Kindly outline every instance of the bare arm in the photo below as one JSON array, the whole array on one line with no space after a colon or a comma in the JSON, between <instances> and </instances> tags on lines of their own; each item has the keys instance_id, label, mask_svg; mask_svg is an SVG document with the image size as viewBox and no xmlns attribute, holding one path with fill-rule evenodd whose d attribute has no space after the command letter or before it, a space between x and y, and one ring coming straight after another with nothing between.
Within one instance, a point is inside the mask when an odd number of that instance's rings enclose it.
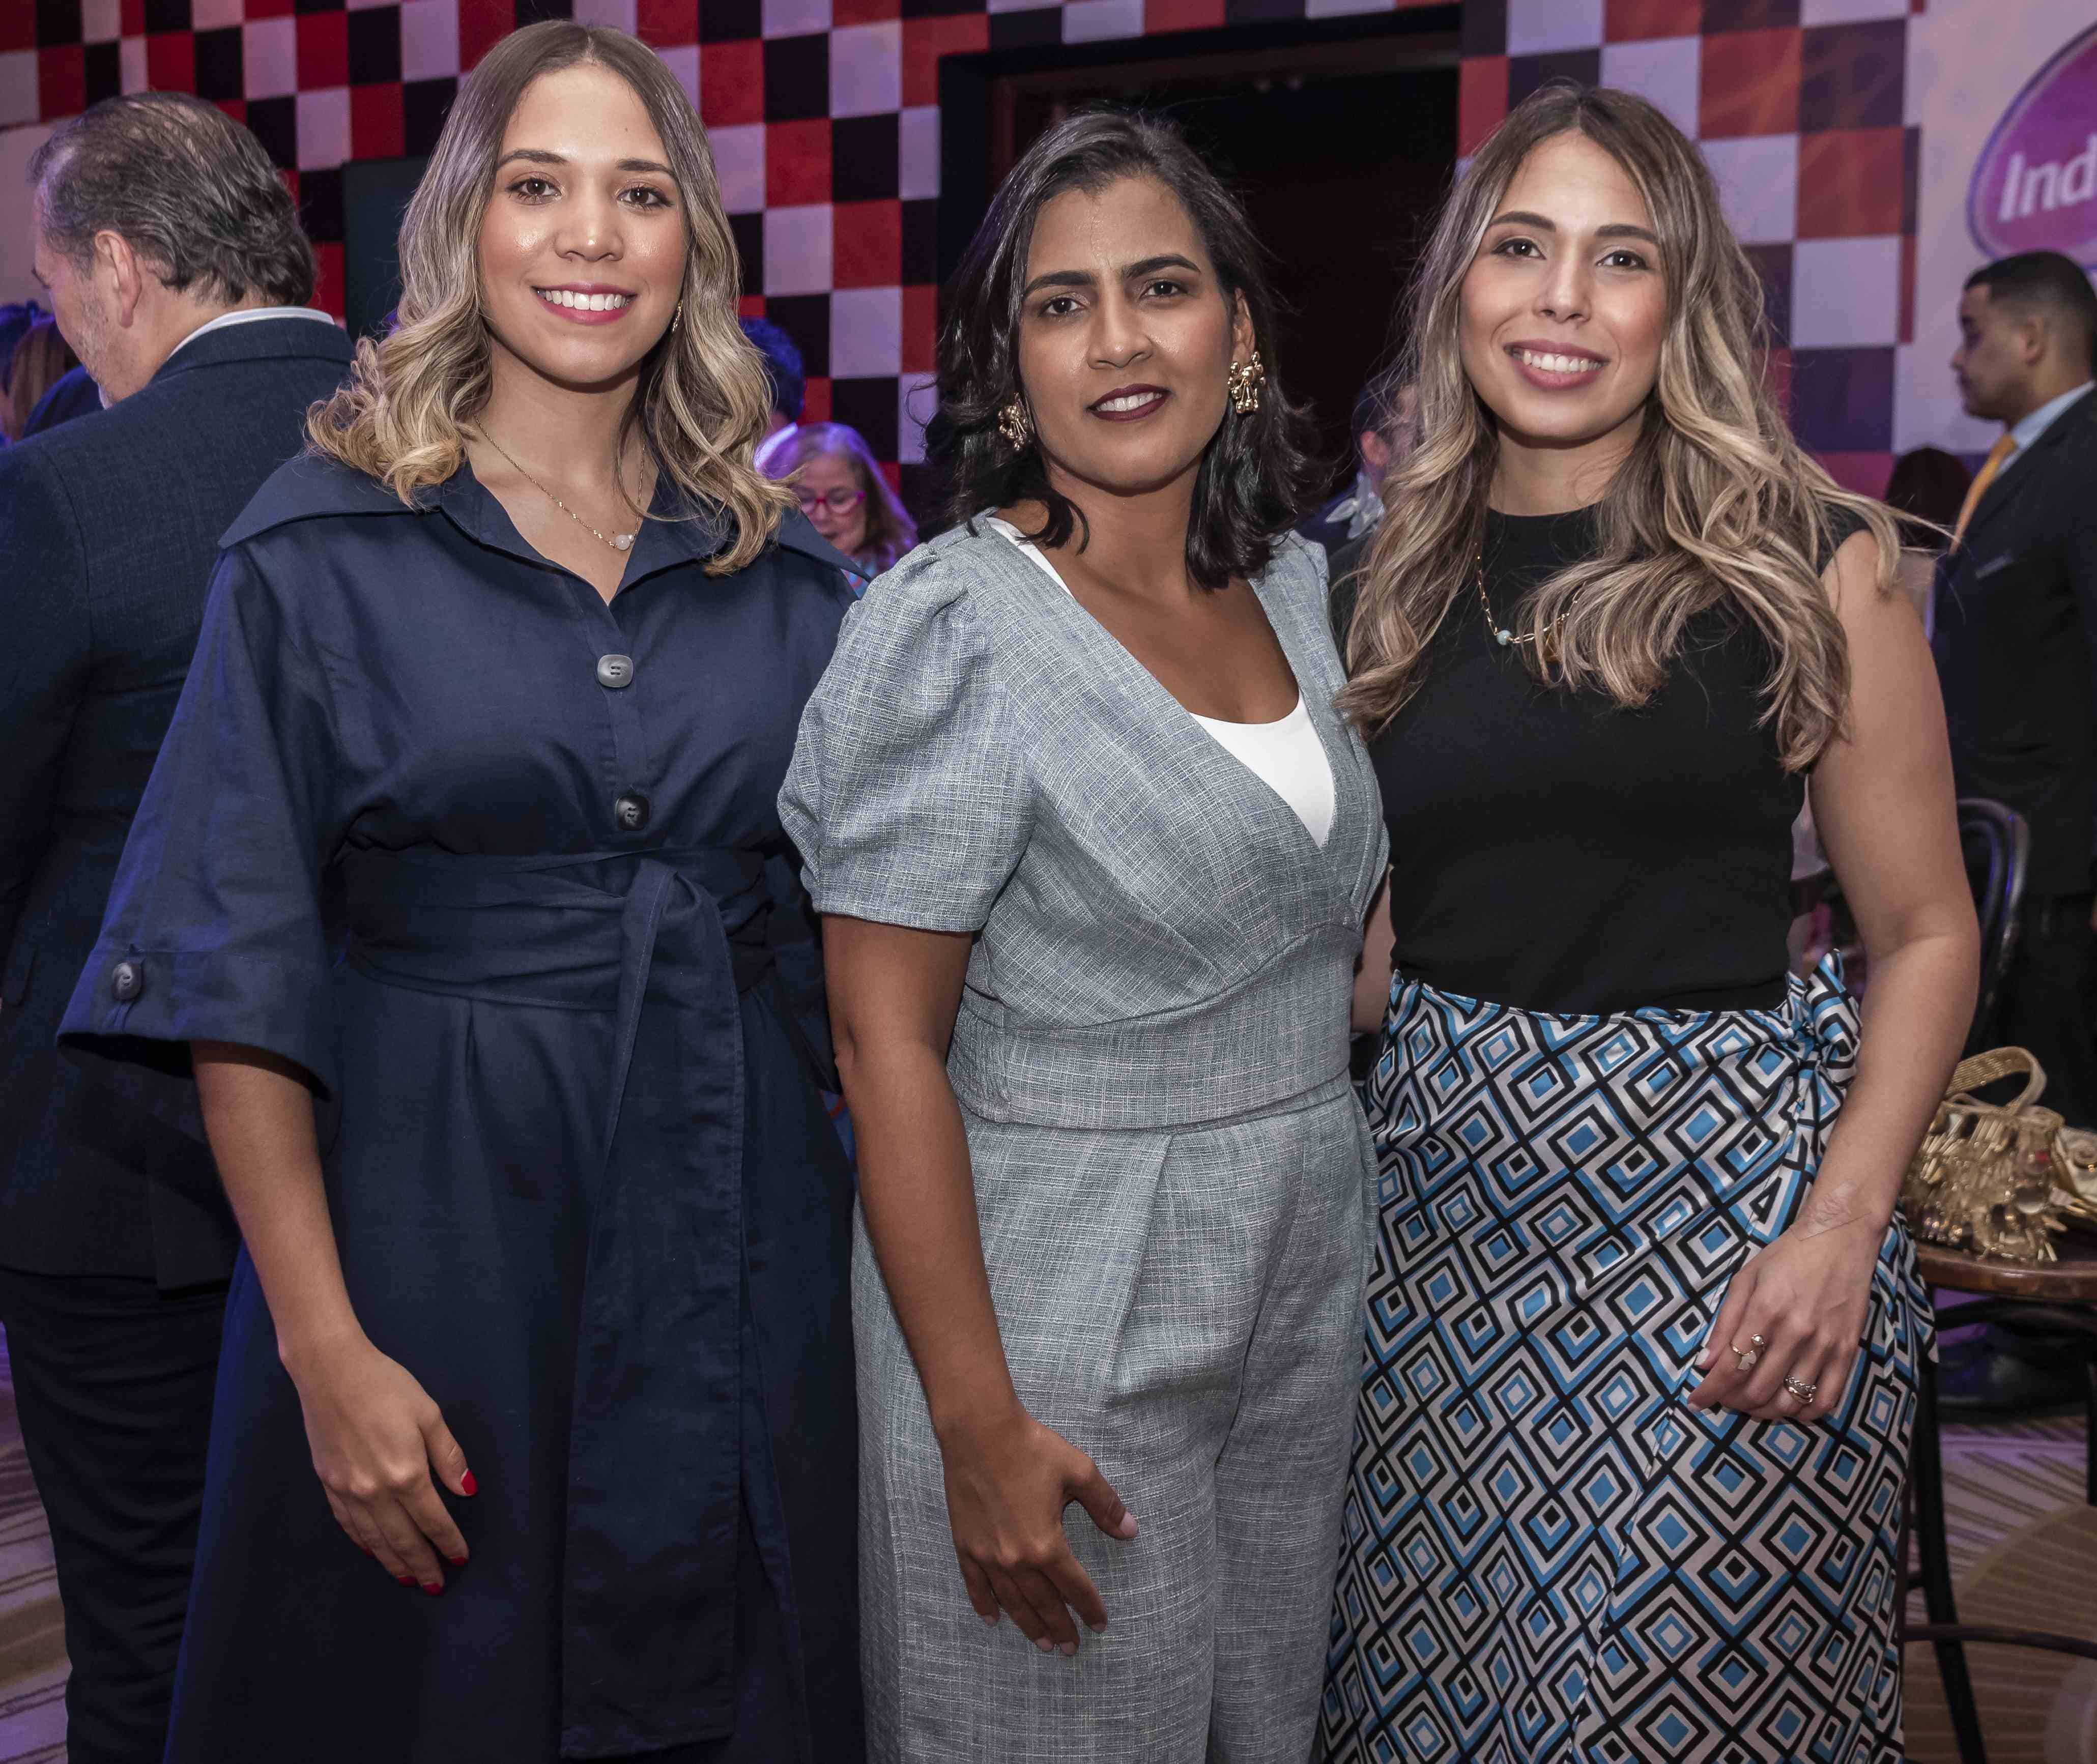
<instances>
[{"instance_id":1,"label":"bare arm","mask_svg":"<svg viewBox=\"0 0 2097 1764\"><path fill-rule=\"evenodd\" d=\"M1078 1639L1066 1605L1094 1629L1105 1627L1105 1613L1062 1530L1062 1508L1075 1498L1110 1536L1132 1538L1136 1524L1088 1456L1027 1414L1017 1395L1002 1348L978 1228L968 1144L945 1066L972 939L832 916L823 921L825 966L838 1061L859 1148L860 1202L869 1235L896 1316L918 1370L944 1464L948 1512L970 1601L987 1622L1004 1608L1039 1648L1075 1652Z\"/></svg>"},{"instance_id":2,"label":"bare arm","mask_svg":"<svg viewBox=\"0 0 2097 1764\"><path fill-rule=\"evenodd\" d=\"M1810 789L1815 825L1856 917L1870 963L1856 1075L1810 1191L1791 1228L1736 1275L1700 1364L1711 1368L1692 1401L1775 1417L1819 1418L1838 1403L1860 1343L1872 1269L1908 1166L1968 1031L1977 986L1978 932L1958 842L1951 768L1936 674L1915 610L1904 597L1879 593L1868 535L1845 541L1829 571L1830 586L1849 641L1852 679L1849 730L1818 763ZM1750 1375L1740 1374L1731 1347L1758 1333L1770 1342ZM1793 1403L1780 1387L1786 1373L1819 1387L1810 1406Z\"/></svg>"},{"instance_id":3,"label":"bare arm","mask_svg":"<svg viewBox=\"0 0 2097 1764\"><path fill-rule=\"evenodd\" d=\"M316 1471L339 1525L400 1581L436 1593L444 1583L437 1555L459 1566L468 1555L464 1540L430 1481L432 1467L456 1495L474 1492L465 1457L422 1385L365 1337L345 1287L322 1181L311 1096L296 1067L257 1048L199 1041L191 1049L207 1134L277 1331L279 1357L298 1389Z\"/></svg>"}]
</instances>

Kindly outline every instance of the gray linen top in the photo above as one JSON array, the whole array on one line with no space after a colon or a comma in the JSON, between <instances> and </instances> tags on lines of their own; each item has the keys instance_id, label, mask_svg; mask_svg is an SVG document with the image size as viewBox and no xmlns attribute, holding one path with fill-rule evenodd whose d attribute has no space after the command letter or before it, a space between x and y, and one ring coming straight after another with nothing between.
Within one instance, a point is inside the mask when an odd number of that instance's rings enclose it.
<instances>
[{"instance_id":1,"label":"gray linen top","mask_svg":"<svg viewBox=\"0 0 2097 1764\"><path fill-rule=\"evenodd\" d=\"M1353 967L1387 849L1375 778L1360 738L1331 709L1344 677L1328 625L1324 552L1289 534L1253 585L1290 663L1333 770L1336 819L1322 850L1281 796L1219 744L1076 600L1002 536L973 523L923 544L874 582L848 616L833 661L808 703L779 807L817 911L927 930L977 932L949 1058L949 1075L964 1107L985 1119L1092 1129L1174 1127L1270 1109L1346 1074Z\"/></svg>"}]
</instances>

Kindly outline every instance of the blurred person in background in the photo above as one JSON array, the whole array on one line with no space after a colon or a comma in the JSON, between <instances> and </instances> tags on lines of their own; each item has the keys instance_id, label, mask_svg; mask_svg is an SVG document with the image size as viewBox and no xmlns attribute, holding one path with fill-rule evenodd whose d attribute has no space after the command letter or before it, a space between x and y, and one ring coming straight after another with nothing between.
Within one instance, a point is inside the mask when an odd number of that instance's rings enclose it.
<instances>
[{"instance_id":1,"label":"blurred person in background","mask_svg":"<svg viewBox=\"0 0 2097 1764\"><path fill-rule=\"evenodd\" d=\"M9 362L6 379L7 432L10 441L21 440L28 417L40 407L46 396L63 376L79 365L78 359L52 319L46 317L33 324L18 344Z\"/></svg>"},{"instance_id":2,"label":"blurred person in background","mask_svg":"<svg viewBox=\"0 0 2097 1764\"><path fill-rule=\"evenodd\" d=\"M102 392L85 366L76 366L59 377L24 418L20 439L25 440L81 416L90 414L106 407Z\"/></svg>"},{"instance_id":3,"label":"blurred person in background","mask_svg":"<svg viewBox=\"0 0 2097 1764\"><path fill-rule=\"evenodd\" d=\"M1357 395L1351 423L1355 449L1355 475L1346 491L1298 523L1296 530L1331 554L1372 534L1383 516L1382 486L1387 476L1403 459L1407 448L1406 429L1414 404L1410 386L1397 387L1386 374L1368 381Z\"/></svg>"},{"instance_id":4,"label":"blurred person in background","mask_svg":"<svg viewBox=\"0 0 2097 1764\"><path fill-rule=\"evenodd\" d=\"M2078 265L2061 253L2034 251L1994 261L1969 278L1959 306L1960 345L1950 361L1967 414L2001 423L2003 431L1970 486L1935 576L1933 646L1944 694L1959 794L1999 800L2023 816L2030 832L2029 863L2018 935L1990 1021L1976 1025L1973 1046L2024 1046L2038 1058L2049 1078L2043 1101L2074 1126L2097 1126L2097 1044L2093 1044L2097 934L2093 932L2093 843L2097 843L2097 294ZM1994 1325L1946 1347L1940 1381L1944 1412L1966 1416L2024 1414L2082 1400L2082 1356L2058 1337Z\"/></svg>"},{"instance_id":5,"label":"blurred person in background","mask_svg":"<svg viewBox=\"0 0 2097 1764\"><path fill-rule=\"evenodd\" d=\"M1946 545L1972 481L1972 474L1959 457L1937 447L1924 446L1902 454L1894 462L1883 500L1901 517L1902 560L1895 575L1895 585L1915 605L1928 627L1932 622L1931 588L1937 562Z\"/></svg>"},{"instance_id":6,"label":"blurred person in background","mask_svg":"<svg viewBox=\"0 0 2097 1764\"><path fill-rule=\"evenodd\" d=\"M888 484L864 438L847 425L825 423L799 426L766 452L771 475L790 479L800 507L825 541L856 563L865 581L891 567L918 541L915 525Z\"/></svg>"},{"instance_id":7,"label":"blurred person in background","mask_svg":"<svg viewBox=\"0 0 2097 1764\"><path fill-rule=\"evenodd\" d=\"M269 473L300 448L305 407L334 388L350 357L340 328L310 307L315 260L283 183L255 136L210 103L157 93L110 98L60 125L34 157L35 264L62 332L92 370L111 408L0 451L0 620L11 654L0 686L0 1300L28 1461L50 1521L69 1660L68 1753L77 1764L140 1764L160 1759L190 1577L225 1293L238 1245L188 1081L175 1067L90 1075L57 1054L53 1037L97 930L127 834L188 671L218 539Z\"/></svg>"},{"instance_id":8,"label":"blurred person in background","mask_svg":"<svg viewBox=\"0 0 2097 1764\"><path fill-rule=\"evenodd\" d=\"M762 357L771 396L771 413L766 433L759 444L755 462L758 470L776 478L786 475L773 464L773 449L790 441L795 427L800 422L805 407L805 376L803 355L791 338L777 325L764 318L745 316L738 320L742 330Z\"/></svg>"},{"instance_id":9,"label":"blurred person in background","mask_svg":"<svg viewBox=\"0 0 2097 1764\"><path fill-rule=\"evenodd\" d=\"M47 316L34 300L0 304L0 435L10 442L20 438L20 422L6 396L13 356L22 339L37 320Z\"/></svg>"}]
</instances>

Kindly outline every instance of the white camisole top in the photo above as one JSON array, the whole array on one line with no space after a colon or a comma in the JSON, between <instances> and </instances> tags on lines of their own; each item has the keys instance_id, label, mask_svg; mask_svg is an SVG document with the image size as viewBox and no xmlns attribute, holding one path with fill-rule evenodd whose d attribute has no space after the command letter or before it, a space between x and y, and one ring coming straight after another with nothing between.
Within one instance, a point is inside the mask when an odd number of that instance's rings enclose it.
<instances>
[{"instance_id":1,"label":"white camisole top","mask_svg":"<svg viewBox=\"0 0 2097 1764\"><path fill-rule=\"evenodd\" d=\"M1323 848L1329 836L1335 813L1335 786L1329 759L1301 694L1289 715L1275 722L1255 724L1233 722L1187 713L1224 749L1276 792L1298 816L1316 845ZM1069 589L1051 561L1010 523L996 517L983 517L984 523L1000 532L1067 593Z\"/></svg>"}]
</instances>

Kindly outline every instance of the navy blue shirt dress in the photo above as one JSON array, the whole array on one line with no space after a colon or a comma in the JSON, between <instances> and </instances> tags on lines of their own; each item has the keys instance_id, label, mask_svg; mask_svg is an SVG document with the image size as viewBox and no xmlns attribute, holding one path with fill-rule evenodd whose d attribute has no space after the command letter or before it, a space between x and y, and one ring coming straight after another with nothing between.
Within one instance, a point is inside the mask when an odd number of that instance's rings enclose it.
<instances>
[{"instance_id":1,"label":"navy blue shirt dress","mask_svg":"<svg viewBox=\"0 0 2097 1764\"><path fill-rule=\"evenodd\" d=\"M195 659L63 1033L85 1055L182 1064L199 1038L266 1048L311 1075L333 1219L352 1303L370 1338L422 1382L465 1451L479 1492L448 1502L473 1553L436 1598L399 1587L339 1531L326 1504L259 1284L243 1256L230 1301L203 1531L168 1758L173 1764L296 1757L308 1764L624 1757L828 1764L860 1755L854 1538L856 1443L847 1293L851 1175L820 1096L829 1065L814 927L775 806L801 715L851 598L837 557L797 514L749 567L721 578L703 571L727 535L720 517L645 522L613 602L533 551L465 465L415 510L337 463L302 457L277 473L225 537Z\"/></svg>"}]
</instances>

